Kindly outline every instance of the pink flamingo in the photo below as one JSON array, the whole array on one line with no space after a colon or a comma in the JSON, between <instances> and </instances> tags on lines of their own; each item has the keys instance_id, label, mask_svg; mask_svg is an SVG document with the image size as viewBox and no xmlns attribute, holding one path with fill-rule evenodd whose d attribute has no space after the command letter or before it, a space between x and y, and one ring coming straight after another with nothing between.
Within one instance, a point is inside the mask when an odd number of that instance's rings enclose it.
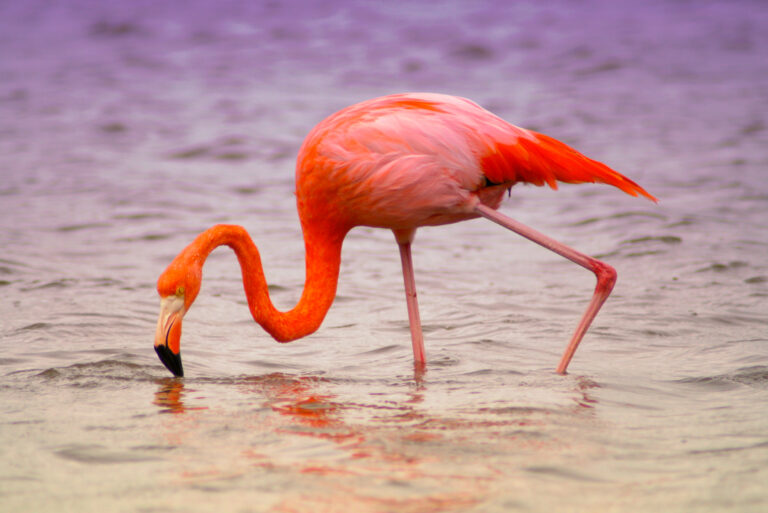
<instances>
[{"instance_id":1,"label":"pink flamingo","mask_svg":"<svg viewBox=\"0 0 768 513\"><path fill-rule=\"evenodd\" d=\"M170 263L157 282L162 304L154 344L161 361L175 376L183 376L180 352L181 321L200 291L203 263L214 248L225 244L233 249L240 263L247 300L253 318L279 342L289 342L317 331L335 296L343 240L351 228L362 225L392 229L400 249L415 366L424 369L425 353L417 302L410 246L417 227L446 224L483 216L592 271L598 279L594 294L556 369L563 375L588 327L615 285L616 272L612 267L552 239L496 211L506 191L519 182L557 187L557 181L569 183L602 182L616 187L631 195L657 200L636 183L599 162L590 159L551 137L512 125L467 99L439 94L415 93L380 97L347 107L320 122L305 139L298 155L296 175L297 206L305 243L306 279L299 303L288 312L278 311L271 302L258 251L244 227L220 224L203 232Z\"/></svg>"}]
</instances>

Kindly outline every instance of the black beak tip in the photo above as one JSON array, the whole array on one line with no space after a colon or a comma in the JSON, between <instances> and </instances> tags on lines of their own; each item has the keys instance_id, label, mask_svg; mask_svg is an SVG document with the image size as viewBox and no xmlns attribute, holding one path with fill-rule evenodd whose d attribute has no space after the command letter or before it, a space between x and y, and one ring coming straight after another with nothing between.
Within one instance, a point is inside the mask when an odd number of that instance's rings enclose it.
<instances>
[{"instance_id":1,"label":"black beak tip","mask_svg":"<svg viewBox=\"0 0 768 513\"><path fill-rule=\"evenodd\" d=\"M174 376L179 377L183 377L183 369L180 354L173 353L166 345L160 345L154 347L161 361L169 371L173 373Z\"/></svg>"}]
</instances>

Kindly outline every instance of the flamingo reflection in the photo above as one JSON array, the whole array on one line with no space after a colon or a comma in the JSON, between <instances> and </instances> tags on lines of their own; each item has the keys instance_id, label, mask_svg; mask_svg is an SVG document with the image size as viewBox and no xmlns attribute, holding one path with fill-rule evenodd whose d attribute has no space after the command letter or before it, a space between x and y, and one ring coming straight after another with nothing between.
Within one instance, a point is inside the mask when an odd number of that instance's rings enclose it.
<instances>
[{"instance_id":1,"label":"flamingo reflection","mask_svg":"<svg viewBox=\"0 0 768 513\"><path fill-rule=\"evenodd\" d=\"M183 396L186 394L183 382L174 378L165 378L158 381L159 387L155 394L153 404L161 408L160 413L166 413L179 414L184 413L189 410L204 410L208 408L204 406L190 408L184 405Z\"/></svg>"},{"instance_id":2,"label":"flamingo reflection","mask_svg":"<svg viewBox=\"0 0 768 513\"><path fill-rule=\"evenodd\" d=\"M512 400L489 407L447 411L428 406L429 386L420 380L409 381L410 386L395 398L392 392L384 396L357 394L345 383L323 377L276 374L195 383L211 397L214 387L225 386L224 394L233 392L244 397L246 406L238 399L236 409L218 399L216 408L199 405L203 395L191 399L182 379L159 380L153 403L164 413L176 413L164 423L165 438L181 449L172 453L182 455L178 478L181 483L194 485L228 479L287 480L272 511L339 511L341 501L354 511L434 511L450 507L470 508L482 503L488 495L506 488L515 469L509 466L508 458L528 458L546 463L548 458L556 459L568 441L548 435L548 424L561 421L563 413L575 418L592 414L596 399L589 393L598 385L587 379L577 380L572 391L574 406L563 410L511 405ZM210 440L212 426L218 434L225 425L229 438ZM469 456L486 451L488 457L481 460ZM338 390L344 390L349 400L340 399ZM494 439L493 447L484 447L488 439ZM307 438L323 443L304 443Z\"/></svg>"}]
</instances>

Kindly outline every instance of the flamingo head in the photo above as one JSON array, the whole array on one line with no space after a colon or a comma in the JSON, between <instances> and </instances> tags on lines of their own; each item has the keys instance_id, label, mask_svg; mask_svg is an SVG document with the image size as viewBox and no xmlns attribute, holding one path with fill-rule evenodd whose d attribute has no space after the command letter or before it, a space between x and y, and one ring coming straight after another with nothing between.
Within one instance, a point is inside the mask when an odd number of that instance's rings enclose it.
<instances>
[{"instance_id":1,"label":"flamingo head","mask_svg":"<svg viewBox=\"0 0 768 513\"><path fill-rule=\"evenodd\" d=\"M159 278L157 289L161 299L160 310L155 336L154 347L162 363L177 377L183 377L183 370L180 353L180 343L183 317L189 308L199 292L201 279L201 265L184 265L182 258L177 258L163 273Z\"/></svg>"}]
</instances>

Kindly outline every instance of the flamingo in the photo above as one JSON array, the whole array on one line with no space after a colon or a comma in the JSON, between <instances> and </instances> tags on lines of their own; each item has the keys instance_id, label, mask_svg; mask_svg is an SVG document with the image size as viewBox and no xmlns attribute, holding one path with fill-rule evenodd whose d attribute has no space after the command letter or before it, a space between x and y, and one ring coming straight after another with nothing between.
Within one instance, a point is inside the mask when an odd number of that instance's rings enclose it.
<instances>
[{"instance_id":1,"label":"flamingo","mask_svg":"<svg viewBox=\"0 0 768 513\"><path fill-rule=\"evenodd\" d=\"M182 250L159 277L157 287L162 302L153 346L162 362L177 377L183 376L180 349L182 319L199 293L204 261L214 249L225 244L235 251L240 265L248 305L254 320L279 342L289 342L317 331L334 299L339 275L342 245L347 233L356 225L392 229L400 252L415 367L424 369L426 360L414 278L411 246L417 227L439 225L482 217L494 222L594 272L597 282L594 293L555 371L564 374L582 338L615 284L617 273L610 265L581 253L497 211L505 193L520 182L557 189L557 181L568 183L600 182L614 186L631 195L658 201L632 180L548 136L510 124L468 99L435 93L407 93L380 97L349 106L321 121L304 140L297 157L296 180L297 206L305 244L305 285L297 306L286 312L276 310L270 299L258 249L244 227L220 224L201 233L189 246Z\"/></svg>"}]
</instances>

